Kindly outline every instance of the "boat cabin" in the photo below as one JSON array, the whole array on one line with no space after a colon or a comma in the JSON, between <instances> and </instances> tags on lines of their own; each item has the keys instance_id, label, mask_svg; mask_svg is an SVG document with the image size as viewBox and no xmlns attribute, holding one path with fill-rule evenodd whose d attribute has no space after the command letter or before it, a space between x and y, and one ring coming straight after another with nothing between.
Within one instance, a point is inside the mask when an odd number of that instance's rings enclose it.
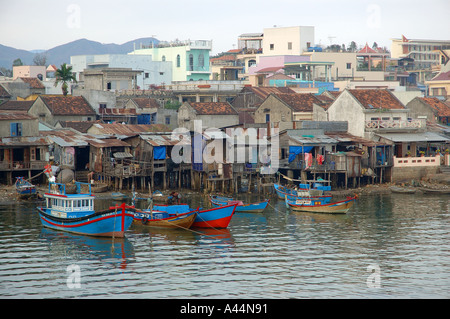
<instances>
[{"instance_id":1,"label":"boat cabin","mask_svg":"<svg viewBox=\"0 0 450 319\"><path fill-rule=\"evenodd\" d=\"M94 213L94 196L91 192L91 185L87 183L75 182L76 193L70 194L66 193L66 185L58 183L50 183L49 188L49 192L44 194L46 201L46 206L50 214L54 216L66 218L75 218Z\"/></svg>"}]
</instances>

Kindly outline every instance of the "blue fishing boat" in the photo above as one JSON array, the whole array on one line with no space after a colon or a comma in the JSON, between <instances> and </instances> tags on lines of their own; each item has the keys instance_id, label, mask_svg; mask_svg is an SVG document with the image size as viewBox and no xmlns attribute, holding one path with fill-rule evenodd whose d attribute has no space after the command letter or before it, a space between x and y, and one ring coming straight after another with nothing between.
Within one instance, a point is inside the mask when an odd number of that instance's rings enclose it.
<instances>
[{"instance_id":1,"label":"blue fishing boat","mask_svg":"<svg viewBox=\"0 0 450 319\"><path fill-rule=\"evenodd\" d=\"M308 184L300 184L298 188L290 188L283 186L279 184L274 184L275 189L278 197L279 198L284 200L287 196L289 200L302 199L308 200L308 199L325 201L323 202L327 203L331 202L332 195L325 195L324 192L332 189L328 186L322 186L316 185L316 188L310 189Z\"/></svg>"},{"instance_id":2,"label":"blue fishing boat","mask_svg":"<svg viewBox=\"0 0 450 319\"><path fill-rule=\"evenodd\" d=\"M286 197L285 199L286 207L290 208L295 211L309 212L314 213L341 214L346 214L353 205L357 197L357 194L353 197L347 197L347 199L340 201L331 203L327 203L322 200L318 199L299 199L291 200Z\"/></svg>"},{"instance_id":3,"label":"blue fishing boat","mask_svg":"<svg viewBox=\"0 0 450 319\"><path fill-rule=\"evenodd\" d=\"M91 185L87 183L76 182L74 192L66 191L66 184L50 182L48 192L43 194L46 201L46 207L37 207L42 224L45 227L84 235L108 237L124 237L124 233L130 226L133 220L134 215L132 211L133 207L128 206L124 203L119 206L110 207L102 211L95 211L94 206L94 201L95 197L91 191Z\"/></svg>"},{"instance_id":4,"label":"blue fishing boat","mask_svg":"<svg viewBox=\"0 0 450 319\"><path fill-rule=\"evenodd\" d=\"M270 200L265 200L261 202L258 202L249 204L245 204L241 201L237 200L235 200L232 198L215 195L210 195L210 201L213 207L220 207L225 205L236 204L236 212L249 212L258 213L263 211L268 205Z\"/></svg>"},{"instance_id":5,"label":"blue fishing boat","mask_svg":"<svg viewBox=\"0 0 450 319\"><path fill-rule=\"evenodd\" d=\"M35 196L37 192L36 191L36 187L28 181L26 180L22 177L17 177L16 180L15 186L17 194L18 194L19 198L29 198Z\"/></svg>"},{"instance_id":6,"label":"blue fishing boat","mask_svg":"<svg viewBox=\"0 0 450 319\"><path fill-rule=\"evenodd\" d=\"M200 228L227 228L235 211L237 204L231 204L215 208L207 209L199 209L195 219L191 227ZM193 210L186 204L179 204L177 205L154 205L153 209L160 211L166 211L173 214L182 214Z\"/></svg>"}]
</instances>

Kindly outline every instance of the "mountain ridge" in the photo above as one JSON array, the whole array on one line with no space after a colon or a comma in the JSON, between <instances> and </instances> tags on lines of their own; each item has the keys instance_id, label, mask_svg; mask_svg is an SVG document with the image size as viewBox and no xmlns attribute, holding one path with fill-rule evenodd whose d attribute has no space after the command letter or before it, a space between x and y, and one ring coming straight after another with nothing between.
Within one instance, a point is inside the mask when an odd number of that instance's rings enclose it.
<instances>
[{"instance_id":1,"label":"mountain ridge","mask_svg":"<svg viewBox=\"0 0 450 319\"><path fill-rule=\"evenodd\" d=\"M56 46L48 50L43 50L43 52L47 57L47 65L52 64L58 67L64 63L70 64L70 56L76 55L99 54L125 54L133 51L135 43L137 47L140 43L147 44L153 43L158 44L160 41L152 37L146 37L142 38L138 38L121 44L109 43L102 43L84 38L76 40ZM29 51L15 48L0 44L0 67L12 70L12 64L15 59L20 58L24 65L33 65L33 60L37 50L33 50Z\"/></svg>"}]
</instances>

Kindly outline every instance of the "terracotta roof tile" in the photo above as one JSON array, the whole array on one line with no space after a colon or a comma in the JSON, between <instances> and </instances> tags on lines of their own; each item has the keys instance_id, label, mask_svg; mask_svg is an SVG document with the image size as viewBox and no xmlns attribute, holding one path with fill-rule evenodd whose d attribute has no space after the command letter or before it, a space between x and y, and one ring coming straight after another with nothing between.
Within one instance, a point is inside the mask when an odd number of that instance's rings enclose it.
<instances>
[{"instance_id":1,"label":"terracotta roof tile","mask_svg":"<svg viewBox=\"0 0 450 319\"><path fill-rule=\"evenodd\" d=\"M298 112L313 112L313 104L322 106L324 103L320 100L313 94L309 93L286 93L282 94L272 94L282 101L288 105L294 110Z\"/></svg>"},{"instance_id":2,"label":"terracotta roof tile","mask_svg":"<svg viewBox=\"0 0 450 319\"><path fill-rule=\"evenodd\" d=\"M84 97L80 96L50 96L40 95L39 98L41 98L54 115L95 115L96 113Z\"/></svg>"},{"instance_id":3,"label":"terracotta roof tile","mask_svg":"<svg viewBox=\"0 0 450 319\"><path fill-rule=\"evenodd\" d=\"M10 100L0 105L0 110L11 110L28 111L28 110L34 102L35 101L22 101Z\"/></svg>"},{"instance_id":4,"label":"terracotta roof tile","mask_svg":"<svg viewBox=\"0 0 450 319\"><path fill-rule=\"evenodd\" d=\"M206 102L202 103L198 102L190 102L189 105L200 115L236 115L238 114L236 110L227 102Z\"/></svg>"},{"instance_id":5,"label":"terracotta roof tile","mask_svg":"<svg viewBox=\"0 0 450 319\"><path fill-rule=\"evenodd\" d=\"M11 98L11 96L5 88L1 85L0 86L0 98Z\"/></svg>"},{"instance_id":6,"label":"terracotta roof tile","mask_svg":"<svg viewBox=\"0 0 450 319\"><path fill-rule=\"evenodd\" d=\"M352 95L361 103L364 108L369 109L405 109L405 107L389 90L385 89L352 89L347 91Z\"/></svg>"},{"instance_id":7,"label":"terracotta roof tile","mask_svg":"<svg viewBox=\"0 0 450 319\"><path fill-rule=\"evenodd\" d=\"M432 79L429 81L450 81L450 71L446 72L442 72L437 75Z\"/></svg>"},{"instance_id":8,"label":"terracotta roof tile","mask_svg":"<svg viewBox=\"0 0 450 319\"><path fill-rule=\"evenodd\" d=\"M131 100L133 100L139 108L160 108L160 104L158 103L156 99L150 98L135 98Z\"/></svg>"},{"instance_id":9,"label":"terracotta roof tile","mask_svg":"<svg viewBox=\"0 0 450 319\"><path fill-rule=\"evenodd\" d=\"M21 80L26 83L30 85L31 88L38 89L45 89L45 87L38 78L34 78L20 77Z\"/></svg>"},{"instance_id":10,"label":"terracotta roof tile","mask_svg":"<svg viewBox=\"0 0 450 319\"><path fill-rule=\"evenodd\" d=\"M436 111L437 111L438 116L443 117L449 117L450 115L450 106L446 104L437 98L433 97L426 97L420 98L419 96L419 99L428 105Z\"/></svg>"}]
</instances>

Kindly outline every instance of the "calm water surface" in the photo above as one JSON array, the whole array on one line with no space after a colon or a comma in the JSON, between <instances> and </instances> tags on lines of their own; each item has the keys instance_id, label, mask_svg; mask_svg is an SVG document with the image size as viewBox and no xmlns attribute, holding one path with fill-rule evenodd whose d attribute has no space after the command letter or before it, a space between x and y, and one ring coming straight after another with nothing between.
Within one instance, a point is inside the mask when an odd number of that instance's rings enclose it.
<instances>
[{"instance_id":1,"label":"calm water surface","mask_svg":"<svg viewBox=\"0 0 450 319\"><path fill-rule=\"evenodd\" d=\"M360 197L348 214L341 216L288 212L281 200L271 197L270 207L262 214L236 213L227 230L199 230L194 232L184 230L152 231L133 224L124 239L99 239L45 229L41 225L34 203L0 203L0 298L450 298L450 213L448 196L392 194ZM67 269L79 266L80 288L66 284L70 274ZM193 195L185 200L193 206L208 206L207 196ZM96 199L97 208L111 204L111 199ZM242 199L255 201L261 199L253 195L241 195ZM371 278L379 278L379 284Z\"/></svg>"}]
</instances>

